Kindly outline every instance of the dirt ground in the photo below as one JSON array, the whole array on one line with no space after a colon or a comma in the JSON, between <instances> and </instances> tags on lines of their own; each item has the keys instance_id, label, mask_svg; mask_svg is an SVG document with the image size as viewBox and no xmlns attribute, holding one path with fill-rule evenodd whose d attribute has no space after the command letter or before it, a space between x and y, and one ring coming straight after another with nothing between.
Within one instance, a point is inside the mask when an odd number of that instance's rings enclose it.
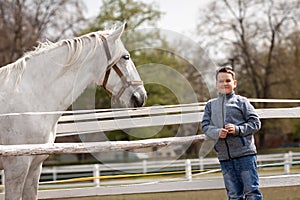
<instances>
[{"instance_id":1,"label":"dirt ground","mask_svg":"<svg viewBox=\"0 0 300 200\"><path fill-rule=\"evenodd\" d=\"M227 199L225 190L200 190L198 191L192 191L174 192L166 193L168 192L161 193L157 193L135 194L123 195L103 196L99 196L84 198L69 198L65 200L203 200L225 200ZM263 200L300 200L300 182L299 186L281 187L265 188L261 188L264 197Z\"/></svg>"}]
</instances>

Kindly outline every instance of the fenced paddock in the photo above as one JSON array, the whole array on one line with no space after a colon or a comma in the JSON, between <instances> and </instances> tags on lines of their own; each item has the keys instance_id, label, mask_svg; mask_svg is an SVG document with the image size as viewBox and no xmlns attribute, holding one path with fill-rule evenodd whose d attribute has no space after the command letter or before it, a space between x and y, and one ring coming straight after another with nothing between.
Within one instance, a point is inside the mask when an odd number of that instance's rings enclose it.
<instances>
[{"instance_id":1,"label":"fenced paddock","mask_svg":"<svg viewBox=\"0 0 300 200\"><path fill-rule=\"evenodd\" d=\"M201 120L205 103L153 107L137 109L94 110L63 112L66 114L61 117L57 128L59 137L78 134L97 133L103 131L141 127L160 126L175 124L197 123ZM86 166L80 167L92 167L93 177L91 183L93 187L88 188L66 189L43 191L39 192L39 199L55 199L74 198L88 196L87 199L91 199L98 196L110 196L123 194L152 193L179 192L188 191L192 193L197 191L216 190L223 189L215 193L221 192L224 196L222 177L217 176L212 179L199 178L191 171L195 169L205 170L206 162L216 166L216 171L218 164L216 158L206 158L198 160L176 160L173 164L177 167L182 168L184 172L183 178L177 180L163 181L154 181L131 184L127 184L120 186L104 186L101 181L101 174L105 172L105 167L100 165ZM127 142L121 141L112 142L74 143L40 144L42 145L4 145L0 146L0 156L36 155L47 154L78 153L86 153L104 151L109 151L128 150L156 146L160 147L200 141L204 139L202 135L195 135L195 136L154 139ZM299 164L299 155L296 151L290 154L258 155L259 164L266 167L280 166L282 171L282 175L261 176L261 183L262 187L266 192L269 187L289 188L294 191L294 194L299 194L300 177L299 172L295 174L291 173L291 167ZM300 107L289 107L287 108L278 108L258 109L257 111L261 119L278 118L300 118ZM251 99L252 102L288 103L298 104L300 100L263 100ZM43 168L44 173L52 173L53 177L57 177L66 167L57 167L55 168ZM144 174L151 170L149 161L143 161L135 165L141 167ZM74 165L71 169L84 170ZM21 113L24 115L29 114L44 114L42 113ZM20 113L11 113L8 115L17 115ZM3 194L0 198L4 199ZM127 167L131 166L127 163ZM129 199L133 199L131 195Z\"/></svg>"},{"instance_id":2,"label":"fenced paddock","mask_svg":"<svg viewBox=\"0 0 300 200\"><path fill-rule=\"evenodd\" d=\"M121 163L97 164L80 165L44 167L42 172L40 188L55 188L59 182L59 188L78 187L85 187L114 186L121 185L144 184L155 182L193 181L196 181L208 174L212 177L216 177L220 176L220 166L217 158L202 158L198 159L181 159L170 162L170 160L152 161L143 160L139 162ZM289 152L287 153L271 154L258 156L258 166L260 174L265 177L268 176L295 175L295 173L300 172L299 163L300 165L300 152Z\"/></svg>"},{"instance_id":3,"label":"fenced paddock","mask_svg":"<svg viewBox=\"0 0 300 200\"><path fill-rule=\"evenodd\" d=\"M104 181L109 175L109 178L115 178L111 174L129 174L135 175L136 174L151 174L156 175L157 169L160 169L161 174L168 174L168 172L176 172L184 174L181 178L188 180L192 180L192 176L210 170L214 172L219 172L220 166L217 158L213 157L214 158L185 159L181 159L170 162L170 160L164 160L154 161L142 160L138 162L122 163L94 164L64 166L44 167L41 175L48 174L48 175L45 179L54 181L68 178L68 176L64 177L65 174L68 174L72 177L76 177L76 174L81 172L95 176L98 174L103 176ZM258 169L266 174L279 175L286 174L284 175L293 174L293 169L297 167L300 163L300 152L293 152L289 151L288 153L282 153L262 155L258 155ZM100 186L100 182L95 179L90 181L93 186ZM70 175L70 174L74 173L74 175ZM300 167L298 171L300 172Z\"/></svg>"}]
</instances>

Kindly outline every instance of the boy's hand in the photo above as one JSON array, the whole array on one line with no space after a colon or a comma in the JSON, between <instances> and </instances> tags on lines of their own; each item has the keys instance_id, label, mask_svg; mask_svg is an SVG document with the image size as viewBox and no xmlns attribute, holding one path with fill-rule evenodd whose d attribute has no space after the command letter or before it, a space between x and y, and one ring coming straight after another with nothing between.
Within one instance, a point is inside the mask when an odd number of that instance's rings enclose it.
<instances>
[{"instance_id":1,"label":"boy's hand","mask_svg":"<svg viewBox=\"0 0 300 200\"><path fill-rule=\"evenodd\" d=\"M235 129L235 125L231 124L227 124L226 123L225 128L228 132L228 134L232 134L235 135L236 133Z\"/></svg>"},{"instance_id":2,"label":"boy's hand","mask_svg":"<svg viewBox=\"0 0 300 200\"><path fill-rule=\"evenodd\" d=\"M220 128L219 134L219 138L224 139L226 138L228 132L229 131L223 128L221 130Z\"/></svg>"}]
</instances>

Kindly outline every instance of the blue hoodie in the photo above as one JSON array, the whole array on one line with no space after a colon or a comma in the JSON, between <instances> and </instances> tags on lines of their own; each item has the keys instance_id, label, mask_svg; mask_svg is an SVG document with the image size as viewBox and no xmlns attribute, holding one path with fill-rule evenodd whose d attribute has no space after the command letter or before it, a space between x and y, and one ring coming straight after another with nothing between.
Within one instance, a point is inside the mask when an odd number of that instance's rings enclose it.
<instances>
[{"instance_id":1,"label":"blue hoodie","mask_svg":"<svg viewBox=\"0 0 300 200\"><path fill-rule=\"evenodd\" d=\"M257 153L256 148L254 143L254 139L253 134L261 128L261 123L257 114L254 108L247 99L247 98L237 95L233 92L227 95L219 94L218 98L213 99L208 102L205 108L204 113L202 120L202 129L205 134L208 138L216 141L215 148L218 155L218 159L221 161L224 161L249 155L253 155ZM219 139L219 130L229 123L233 124L235 125L236 135L228 134L225 139Z\"/></svg>"}]
</instances>

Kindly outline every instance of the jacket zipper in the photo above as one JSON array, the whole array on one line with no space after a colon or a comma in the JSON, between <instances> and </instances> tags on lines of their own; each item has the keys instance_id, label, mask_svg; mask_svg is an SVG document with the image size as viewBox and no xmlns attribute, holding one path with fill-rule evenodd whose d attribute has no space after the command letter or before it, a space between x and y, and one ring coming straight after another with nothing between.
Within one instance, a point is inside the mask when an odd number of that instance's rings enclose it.
<instances>
[{"instance_id":1,"label":"jacket zipper","mask_svg":"<svg viewBox=\"0 0 300 200\"><path fill-rule=\"evenodd\" d=\"M222 116L223 128L225 128L225 115L224 111L225 113L224 107L224 103L226 96L226 94L222 95L223 98L222 99ZM229 147L227 140L227 137L224 139L227 151L228 156L230 160L232 159L230 154Z\"/></svg>"}]
</instances>

